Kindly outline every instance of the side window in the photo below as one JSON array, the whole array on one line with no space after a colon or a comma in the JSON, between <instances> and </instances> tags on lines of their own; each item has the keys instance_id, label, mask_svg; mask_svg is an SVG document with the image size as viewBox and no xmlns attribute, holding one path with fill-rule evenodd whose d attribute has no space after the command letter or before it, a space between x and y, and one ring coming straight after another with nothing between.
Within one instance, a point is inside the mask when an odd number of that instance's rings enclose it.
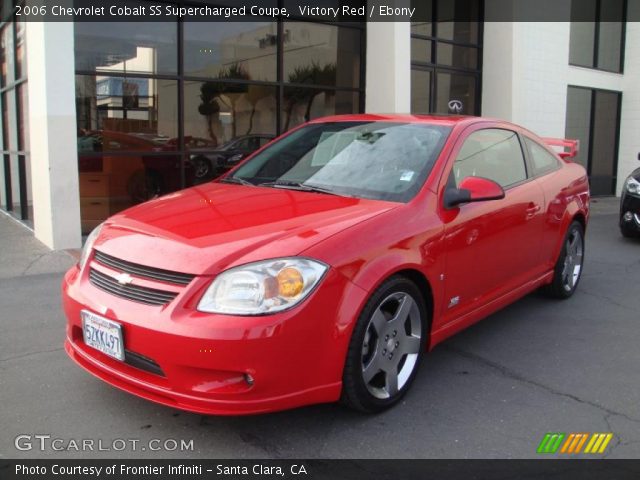
<instances>
[{"instance_id":1,"label":"side window","mask_svg":"<svg viewBox=\"0 0 640 480\"><path fill-rule=\"evenodd\" d=\"M523 153L517 134L513 131L502 129L484 129L471 133L465 141L454 163L452 172L456 187L468 176L478 176L493 180L505 188L527 179L526 168Z\"/></svg>"},{"instance_id":2,"label":"side window","mask_svg":"<svg viewBox=\"0 0 640 480\"><path fill-rule=\"evenodd\" d=\"M534 173L536 176L541 175L554 170L558 167L558 159L535 141L529 138L525 137L525 142L531 155Z\"/></svg>"}]
</instances>

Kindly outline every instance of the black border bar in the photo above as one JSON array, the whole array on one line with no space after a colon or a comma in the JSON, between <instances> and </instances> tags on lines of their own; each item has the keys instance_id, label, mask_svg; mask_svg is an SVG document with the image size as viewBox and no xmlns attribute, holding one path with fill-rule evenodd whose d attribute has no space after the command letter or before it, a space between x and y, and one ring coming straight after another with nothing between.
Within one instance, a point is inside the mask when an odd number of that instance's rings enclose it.
<instances>
[{"instance_id":1,"label":"black border bar","mask_svg":"<svg viewBox=\"0 0 640 480\"><path fill-rule=\"evenodd\" d=\"M420 479L467 480L547 479L572 480L637 480L640 476L640 460L628 460L582 459L574 460L566 459L517 460L275 460L118 460L0 460L0 478L4 480L21 479L25 480L42 479L108 479L112 480L149 479L242 479L254 478L258 479L353 480L365 479L386 480L416 480Z\"/></svg>"},{"instance_id":2,"label":"black border bar","mask_svg":"<svg viewBox=\"0 0 640 480\"><path fill-rule=\"evenodd\" d=\"M14 14L22 21L67 21L90 22L129 21L133 22L174 21L179 18L183 21L225 22L234 21L264 21L269 18L306 21L353 22L369 21L374 22L398 21L405 22L430 22L435 20L428 14L429 9L419 8L419 0L324 0L320 2L309 0L213 0L208 2L191 0L24 0L11 2L3 2L5 6L1 14L3 20ZM600 21L612 22L623 21L616 9L606 9L598 14L583 0L486 0L484 11L484 22L569 21L591 22ZM479 3L482 7L482 0L432 0L436 2L453 2L453 9L447 18L437 18L441 22L465 22L478 20L473 3ZM627 21L640 21L640 0L628 0Z\"/></svg>"}]
</instances>

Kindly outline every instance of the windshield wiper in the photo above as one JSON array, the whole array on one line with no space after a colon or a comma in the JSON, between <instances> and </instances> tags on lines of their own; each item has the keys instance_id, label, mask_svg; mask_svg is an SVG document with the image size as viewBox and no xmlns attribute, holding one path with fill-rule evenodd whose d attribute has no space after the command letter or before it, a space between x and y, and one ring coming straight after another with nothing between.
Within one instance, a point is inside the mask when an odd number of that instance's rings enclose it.
<instances>
[{"instance_id":1,"label":"windshield wiper","mask_svg":"<svg viewBox=\"0 0 640 480\"><path fill-rule=\"evenodd\" d=\"M280 188L297 190L309 192L322 193L331 195L342 196L347 196L342 194L337 193L330 189L323 187L304 183L300 182L290 181L274 181L270 182L266 182L258 184L258 186Z\"/></svg>"},{"instance_id":2,"label":"windshield wiper","mask_svg":"<svg viewBox=\"0 0 640 480\"><path fill-rule=\"evenodd\" d=\"M237 184L248 186L256 186L255 184L244 179L239 177L226 177L222 179L221 178L220 183L224 183Z\"/></svg>"}]
</instances>

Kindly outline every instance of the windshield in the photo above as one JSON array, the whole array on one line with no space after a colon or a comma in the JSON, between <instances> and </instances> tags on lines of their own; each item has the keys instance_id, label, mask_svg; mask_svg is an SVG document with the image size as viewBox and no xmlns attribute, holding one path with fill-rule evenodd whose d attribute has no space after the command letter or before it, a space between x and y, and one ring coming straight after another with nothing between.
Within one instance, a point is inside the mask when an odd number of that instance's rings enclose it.
<instances>
[{"instance_id":1,"label":"windshield","mask_svg":"<svg viewBox=\"0 0 640 480\"><path fill-rule=\"evenodd\" d=\"M428 124L385 122L338 122L311 124L293 132L252 158L233 173L230 179L281 188L315 189L346 196L403 202L407 202L418 192L431 170L450 131L449 127Z\"/></svg>"}]
</instances>

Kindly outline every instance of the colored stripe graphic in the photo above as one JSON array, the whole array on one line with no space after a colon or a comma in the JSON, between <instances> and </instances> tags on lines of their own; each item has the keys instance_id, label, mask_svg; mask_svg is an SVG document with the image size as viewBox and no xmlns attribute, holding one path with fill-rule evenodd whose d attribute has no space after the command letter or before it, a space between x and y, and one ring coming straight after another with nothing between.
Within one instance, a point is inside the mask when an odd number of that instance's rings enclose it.
<instances>
[{"instance_id":1,"label":"colored stripe graphic","mask_svg":"<svg viewBox=\"0 0 640 480\"><path fill-rule=\"evenodd\" d=\"M567 454L578 454L582 453L589 454L603 454L613 437L613 433L571 433L567 434L559 432L547 432L544 436L537 449L537 453L542 454L552 454L556 453Z\"/></svg>"},{"instance_id":2,"label":"colored stripe graphic","mask_svg":"<svg viewBox=\"0 0 640 480\"><path fill-rule=\"evenodd\" d=\"M568 454L578 454L581 450L589 435L588 433L571 433L567 438L562 447L559 453Z\"/></svg>"},{"instance_id":3,"label":"colored stripe graphic","mask_svg":"<svg viewBox=\"0 0 640 480\"><path fill-rule=\"evenodd\" d=\"M594 433L588 443L585 449L584 453L596 454L601 454L605 451L613 436L613 433Z\"/></svg>"},{"instance_id":4,"label":"colored stripe graphic","mask_svg":"<svg viewBox=\"0 0 640 480\"><path fill-rule=\"evenodd\" d=\"M542 440L537 450L537 453L546 454L551 454L556 453L562 441L565 437L565 433L547 433Z\"/></svg>"}]
</instances>

